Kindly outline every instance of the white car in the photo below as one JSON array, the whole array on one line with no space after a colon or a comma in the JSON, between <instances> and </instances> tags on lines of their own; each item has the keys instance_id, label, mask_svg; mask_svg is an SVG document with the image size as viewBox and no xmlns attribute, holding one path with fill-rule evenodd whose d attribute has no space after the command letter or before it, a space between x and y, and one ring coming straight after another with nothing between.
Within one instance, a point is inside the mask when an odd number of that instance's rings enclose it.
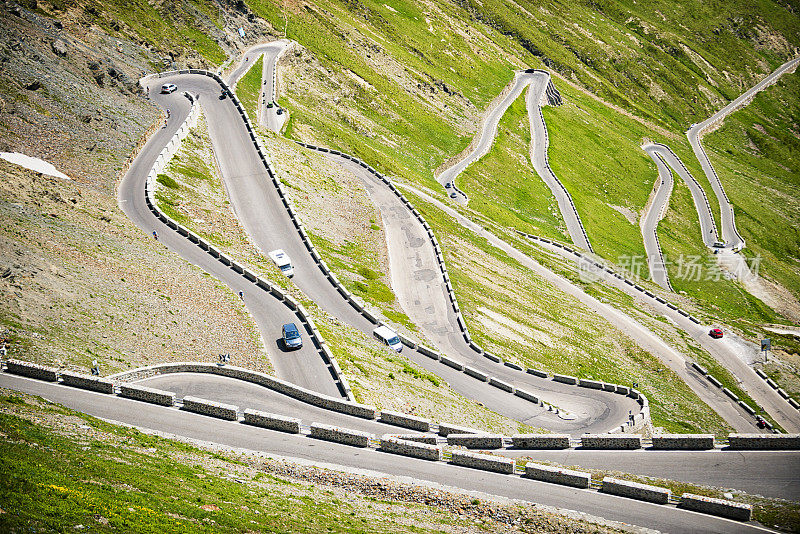
<instances>
[{"instance_id":1,"label":"white car","mask_svg":"<svg viewBox=\"0 0 800 534\"><path fill-rule=\"evenodd\" d=\"M268 253L271 260L279 267L283 274L290 278L292 277L294 273L290 258L282 249L277 249Z\"/></svg>"},{"instance_id":2,"label":"white car","mask_svg":"<svg viewBox=\"0 0 800 534\"><path fill-rule=\"evenodd\" d=\"M381 325L373 331L374 336L395 351L400 353L402 350L402 343L396 332L384 325Z\"/></svg>"},{"instance_id":3,"label":"white car","mask_svg":"<svg viewBox=\"0 0 800 534\"><path fill-rule=\"evenodd\" d=\"M161 86L161 93L171 93L177 90L177 88L176 84L172 83L168 83Z\"/></svg>"}]
</instances>

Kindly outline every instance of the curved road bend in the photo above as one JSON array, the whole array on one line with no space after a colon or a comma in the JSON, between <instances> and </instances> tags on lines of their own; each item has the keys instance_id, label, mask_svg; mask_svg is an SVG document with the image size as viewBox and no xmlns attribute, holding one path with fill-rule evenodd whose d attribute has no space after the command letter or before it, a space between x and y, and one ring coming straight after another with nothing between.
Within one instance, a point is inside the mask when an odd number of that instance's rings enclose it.
<instances>
[{"instance_id":1,"label":"curved road bend","mask_svg":"<svg viewBox=\"0 0 800 534\"><path fill-rule=\"evenodd\" d=\"M661 157L657 154L650 154L657 166L658 174L656 185L656 191L648 210L640 222L640 228L642 233L645 250L647 257L649 271L654 282L666 290L672 290L669 280L669 276L664 261L657 234L657 227L659 222L665 215L666 207L672 191L674 183L672 172Z\"/></svg>"},{"instance_id":2,"label":"curved road bend","mask_svg":"<svg viewBox=\"0 0 800 534\"><path fill-rule=\"evenodd\" d=\"M389 255L392 286L402 307L429 340L442 352L469 366L535 394L542 396L544 400L569 412L574 419L563 419L554 413L528 403L523 405L526 411L517 414L516 419L531 425L574 434L586 432L605 432L627 421L629 410L637 414L640 409L638 403L629 397L559 383L538 377L497 364L478 354L468 345L462 335L444 284L433 247L423 226L411 212L387 186L368 171L350 160L333 154L326 154L328 158L356 176L362 181L372 201L380 211L384 224ZM404 353L420 365L442 376L459 392L486 404L477 387L485 388L486 384L467 376L421 354L404 348ZM509 395L501 393L498 402L508 401Z\"/></svg>"},{"instance_id":3,"label":"curved road bend","mask_svg":"<svg viewBox=\"0 0 800 534\"><path fill-rule=\"evenodd\" d=\"M508 95L494 107L487 112L483 121L481 131L477 134L478 142L474 149L470 152L459 162L442 172L436 179L449 193L454 192L458 195L456 199L461 205L466 205L467 201L466 195L458 191L452 191L455 187L455 179L470 165L484 156L490 149L496 136L499 122L511 104L515 101L530 82L530 73L516 72L512 88Z\"/></svg>"},{"instance_id":4,"label":"curved road bend","mask_svg":"<svg viewBox=\"0 0 800 534\"><path fill-rule=\"evenodd\" d=\"M516 72L510 92L496 106L489 110L485 116L476 146L463 160L444 171L437 177L437 181L451 191L448 185L455 189L455 178L470 165L484 156L490 149L496 136L499 122L509 107L519 96L525 88L529 86L526 98L531 134L530 160L534 168L556 198L561 213L573 243L586 250L593 251L590 244L570 195L554 174L549 165L547 154L549 142L546 127L539 103L544 96L551 79L548 72L540 70ZM466 196L456 190L458 202L464 206L467 202Z\"/></svg>"},{"instance_id":5,"label":"curved road bend","mask_svg":"<svg viewBox=\"0 0 800 534\"><path fill-rule=\"evenodd\" d=\"M344 445L309 438L302 435L287 434L136 401L0 373L0 385L40 396L68 407L105 420L224 446L262 452L292 460L298 460L333 469L370 471L372 476L393 476L413 479L418 484L443 485L456 490L471 491L582 512L594 516L666 532L761 533L766 531L756 523L741 523L655 504L525 479L519 476L505 475L394 455L371 449L358 449Z\"/></svg>"},{"instance_id":6,"label":"curved road bend","mask_svg":"<svg viewBox=\"0 0 800 534\"><path fill-rule=\"evenodd\" d=\"M642 147L655 162L659 169L660 177L664 163L682 178L690 190L694 202L701 228L701 237L705 245L710 248L719 240L717 229L711 210L709 202L704 190L694 178L677 155L664 145L656 143L650 143ZM665 205L670 198L666 197L661 205L657 205L654 201L651 207L651 211L660 212L665 209ZM658 162L660 158L663 159L662 165ZM669 169L664 169L665 173Z\"/></svg>"},{"instance_id":7,"label":"curved road bend","mask_svg":"<svg viewBox=\"0 0 800 534\"><path fill-rule=\"evenodd\" d=\"M737 249L744 246L744 241L736 229L733 208L713 167L701 143L701 137L706 129L717 121L722 121L728 115L743 106L757 93L776 82L778 78L798 65L800 58L796 58L785 63L762 80L719 111L701 123L694 124L687 130L686 134L694 153L701 165L706 176L714 191L719 203L721 215L721 229L722 237L730 247Z\"/></svg>"},{"instance_id":8,"label":"curved road bend","mask_svg":"<svg viewBox=\"0 0 800 534\"><path fill-rule=\"evenodd\" d=\"M381 209L394 251L393 272L408 272L409 266L424 256L427 267L416 270L408 284L395 284L403 291L400 295L416 323L421 326L431 322L430 307L448 312L435 318L440 322L424 330L426 336L439 344L444 352L490 375L544 397L546 401L567 410L575 419L566 419L528 401L500 390L406 347L403 354L419 365L443 378L457 392L503 415L524 423L556 431L577 434L585 432L605 432L626 422L630 411L639 412L638 403L630 398L606 392L566 385L543 379L493 363L473 351L460 335L455 316L447 298L432 247L422 226L387 187L359 166L344 158L329 155L359 177L370 187L372 200L381 199ZM333 316L370 335L375 326L350 306L318 268L297 235L287 216L279 219L287 221L284 229L278 232L274 224L264 225L262 214L235 197L240 195L239 184L225 180L237 215L260 250L277 248L277 243L266 246L260 243L272 234L285 236L281 246L292 258L296 273L293 280L305 293ZM284 210L271 182L263 181L257 187L265 189L272 211ZM268 48L263 52L255 46L253 54L278 55L282 48ZM233 72L240 76L247 70L240 67ZM406 236L414 235L413 242L401 240ZM268 76L266 85L271 85L273 77ZM411 257L402 257L406 250Z\"/></svg>"},{"instance_id":9,"label":"curved road bend","mask_svg":"<svg viewBox=\"0 0 800 534\"><path fill-rule=\"evenodd\" d=\"M166 127L157 132L144 147L121 182L118 191L119 205L128 217L147 234L157 231L160 242L183 258L219 279L235 292L243 291L245 305L258 326L265 347L279 377L312 390L337 397L342 396L329 368L308 338L302 349L292 352L285 352L280 341L282 323L298 322L297 316L269 293L260 289L161 222L148 208L145 202L145 185L147 177L161 150L169 141L185 119L190 109L189 100L182 95L183 90L202 95L200 101L207 116L215 119L208 121L213 139L224 138L229 149L227 153L219 149L224 176L229 180L241 174L252 174L256 158L234 157L236 142L244 143L245 138L226 126L240 117L228 99L219 100L219 87L211 78L195 76L170 78L178 83L180 92L164 95L158 93L160 85L167 81L159 79L149 80L151 98L160 106L171 110L171 116ZM192 84L201 78L211 83ZM227 119L216 120L219 116Z\"/></svg>"},{"instance_id":10,"label":"curved road bend","mask_svg":"<svg viewBox=\"0 0 800 534\"><path fill-rule=\"evenodd\" d=\"M534 168L545 183L550 188L558 203L561 214L573 243L584 250L593 251L571 196L557 178L550 167L547 153L549 145L549 138L540 103L551 80L550 74L545 71L538 70L532 73L528 74L530 86L526 98L531 131L530 159Z\"/></svg>"},{"instance_id":11,"label":"curved road bend","mask_svg":"<svg viewBox=\"0 0 800 534\"><path fill-rule=\"evenodd\" d=\"M267 108L265 104L276 101L277 97L273 83L276 65L281 55L291 44L290 40L283 39L278 41L253 46L244 53L239 64L227 78L226 83L233 89L238 81L251 67L257 61L258 57L263 55L264 59L262 73L262 90L259 95L258 104L258 117L250 117L251 120L260 124L275 132L279 132L286 118L285 114L278 115L276 106Z\"/></svg>"},{"instance_id":12,"label":"curved road bend","mask_svg":"<svg viewBox=\"0 0 800 534\"><path fill-rule=\"evenodd\" d=\"M604 271L594 271L595 275L601 277L605 283L637 299L645 302L659 314L669 318L672 323L688 334L704 349L726 368L739 381L739 385L777 422L789 433L800 432L800 411L795 409L762 379L755 372L740 355L744 346L754 359L758 355L759 348L756 344L745 341L729 333L722 339L713 339L708 334L708 326L694 323L676 311L637 290L623 281ZM705 391L701 398L732 423L725 414L732 415L731 410L739 417L743 417L749 426L741 431L758 432L751 417L724 395L719 388L711 387L709 382L690 366L686 365L686 372L678 372L696 392ZM574 262L575 256L560 248L537 241L537 245Z\"/></svg>"},{"instance_id":13,"label":"curved road bend","mask_svg":"<svg viewBox=\"0 0 800 534\"><path fill-rule=\"evenodd\" d=\"M739 407L732 404L730 400L693 370L689 362L678 352L667 344L658 336L636 320L610 305L599 301L568 280L550 271L530 257L479 225L464 217L448 206L421 191L406 185L400 184L443 210L460 224L480 236L485 238L494 246L502 250L538 275L603 317L645 350L654 355L679 375L696 394L730 424L738 432L756 432L755 421ZM608 281L619 282L614 276Z\"/></svg>"}]
</instances>

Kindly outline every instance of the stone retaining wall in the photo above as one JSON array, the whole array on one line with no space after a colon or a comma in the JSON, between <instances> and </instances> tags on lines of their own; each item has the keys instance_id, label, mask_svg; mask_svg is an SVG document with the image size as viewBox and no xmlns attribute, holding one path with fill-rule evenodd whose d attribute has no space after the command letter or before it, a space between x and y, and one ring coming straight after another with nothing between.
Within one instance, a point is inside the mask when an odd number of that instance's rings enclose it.
<instances>
[{"instance_id":1,"label":"stone retaining wall","mask_svg":"<svg viewBox=\"0 0 800 534\"><path fill-rule=\"evenodd\" d=\"M440 461L442 458L442 452L441 447L434 445L413 442L405 440L392 436L384 436L381 440L381 450L395 454L435 461Z\"/></svg>"},{"instance_id":2,"label":"stone retaining wall","mask_svg":"<svg viewBox=\"0 0 800 534\"><path fill-rule=\"evenodd\" d=\"M509 474L513 474L514 470L515 464L513 459L481 454L465 451L452 451L451 464L463 466L483 470Z\"/></svg>"},{"instance_id":3,"label":"stone retaining wall","mask_svg":"<svg viewBox=\"0 0 800 534\"><path fill-rule=\"evenodd\" d=\"M6 362L8 372L14 374L31 378L53 382L58 381L58 373L56 369L28 362L21 361L14 359L9 359Z\"/></svg>"},{"instance_id":4,"label":"stone retaining wall","mask_svg":"<svg viewBox=\"0 0 800 534\"><path fill-rule=\"evenodd\" d=\"M671 495L671 490L654 486L608 477L604 477L602 484L602 492L615 495L661 504L667 504Z\"/></svg>"},{"instance_id":5,"label":"stone retaining wall","mask_svg":"<svg viewBox=\"0 0 800 534\"><path fill-rule=\"evenodd\" d=\"M588 449L637 449L642 448L641 435L598 434L584 434L581 438L581 447Z\"/></svg>"},{"instance_id":6,"label":"stone retaining wall","mask_svg":"<svg viewBox=\"0 0 800 534\"><path fill-rule=\"evenodd\" d=\"M95 376L76 373L66 371L62 371L60 374L63 384L84 389L110 394L114 394L114 382L105 378Z\"/></svg>"},{"instance_id":7,"label":"stone retaining wall","mask_svg":"<svg viewBox=\"0 0 800 534\"><path fill-rule=\"evenodd\" d=\"M300 431L301 419L249 409L244 410L244 422L251 425L280 431L298 434Z\"/></svg>"},{"instance_id":8,"label":"stone retaining wall","mask_svg":"<svg viewBox=\"0 0 800 534\"><path fill-rule=\"evenodd\" d=\"M346 444L359 447L369 447L371 439L374 439L374 435L370 433L347 429L343 429L335 426L318 423L312 423L310 426L310 437Z\"/></svg>"},{"instance_id":9,"label":"stone retaining wall","mask_svg":"<svg viewBox=\"0 0 800 534\"><path fill-rule=\"evenodd\" d=\"M173 406L175 402L175 393L151 388L134 384L121 384L119 396L141 401L166 406Z\"/></svg>"},{"instance_id":10,"label":"stone retaining wall","mask_svg":"<svg viewBox=\"0 0 800 534\"><path fill-rule=\"evenodd\" d=\"M189 411L226 420L234 421L238 420L238 407L233 405L216 402L191 396L187 396L183 398L183 409Z\"/></svg>"},{"instance_id":11,"label":"stone retaining wall","mask_svg":"<svg viewBox=\"0 0 800 534\"><path fill-rule=\"evenodd\" d=\"M430 432L430 420L401 413L389 411L381 411L380 416L380 421L385 423L412 429L424 432Z\"/></svg>"},{"instance_id":12,"label":"stone retaining wall","mask_svg":"<svg viewBox=\"0 0 800 534\"><path fill-rule=\"evenodd\" d=\"M519 449L565 449L570 448L570 436L567 434L514 434L512 438L513 447Z\"/></svg>"},{"instance_id":13,"label":"stone retaining wall","mask_svg":"<svg viewBox=\"0 0 800 534\"><path fill-rule=\"evenodd\" d=\"M729 434L729 448L738 450L800 450L800 434L738 434Z\"/></svg>"},{"instance_id":14,"label":"stone retaining wall","mask_svg":"<svg viewBox=\"0 0 800 534\"><path fill-rule=\"evenodd\" d=\"M524 477L536 480L564 485L580 488L589 488L591 480L591 474L573 470L560 468L528 462L526 465Z\"/></svg>"},{"instance_id":15,"label":"stone retaining wall","mask_svg":"<svg viewBox=\"0 0 800 534\"><path fill-rule=\"evenodd\" d=\"M745 504L732 501L684 493L681 497L680 508L742 521L750 521L752 516L752 505Z\"/></svg>"},{"instance_id":16,"label":"stone retaining wall","mask_svg":"<svg viewBox=\"0 0 800 534\"><path fill-rule=\"evenodd\" d=\"M449 434L447 437L447 444L453 446L461 446L473 449L498 449L503 448L503 436L495 434Z\"/></svg>"},{"instance_id":17,"label":"stone retaining wall","mask_svg":"<svg viewBox=\"0 0 800 534\"><path fill-rule=\"evenodd\" d=\"M652 441L652 448L662 450L709 450L714 448L715 444L714 435L710 434L667 434L663 435L653 436Z\"/></svg>"}]
</instances>

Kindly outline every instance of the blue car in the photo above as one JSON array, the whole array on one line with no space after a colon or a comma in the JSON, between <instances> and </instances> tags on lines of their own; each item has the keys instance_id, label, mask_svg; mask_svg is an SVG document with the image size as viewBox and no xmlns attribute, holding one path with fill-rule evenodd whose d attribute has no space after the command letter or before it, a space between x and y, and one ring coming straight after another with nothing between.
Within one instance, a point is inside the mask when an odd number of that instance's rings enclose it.
<instances>
[{"instance_id":1,"label":"blue car","mask_svg":"<svg viewBox=\"0 0 800 534\"><path fill-rule=\"evenodd\" d=\"M302 347L302 339L301 334L297 327L294 323L283 324L282 331L282 337L285 350L298 349Z\"/></svg>"}]
</instances>

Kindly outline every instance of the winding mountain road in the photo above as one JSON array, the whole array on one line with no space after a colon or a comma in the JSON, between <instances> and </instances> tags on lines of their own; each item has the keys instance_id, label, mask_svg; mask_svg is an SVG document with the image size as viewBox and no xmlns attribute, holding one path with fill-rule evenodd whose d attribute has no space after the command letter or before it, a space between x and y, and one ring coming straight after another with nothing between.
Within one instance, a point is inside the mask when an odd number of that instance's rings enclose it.
<instances>
[{"instance_id":1,"label":"winding mountain road","mask_svg":"<svg viewBox=\"0 0 800 534\"><path fill-rule=\"evenodd\" d=\"M545 401L566 411L569 418L501 390L407 347L402 353L417 364L443 378L456 391L503 415L530 425L573 434L588 432L605 432L626 423L630 411L636 413L641 409L634 399L607 392L577 387L548 380L494 363L474 351L464 339L459 330L456 315L447 298L433 248L422 225L392 191L373 175L350 159L328 153L326 157L331 158L360 179L381 212L386 227L392 274L393 287L405 310L427 337L444 353L477 370L542 397ZM350 306L317 268L320 280L313 284L295 274L295 281L306 294L332 315L370 335L374 326ZM264 62L275 65L274 57L282 52L282 47L272 47L260 51L256 47L254 53L269 56ZM310 257L304 249L288 252L294 261L296 254ZM258 217L257 213L240 213L237 209L237 217ZM268 86L274 78L273 74L263 78ZM239 67L234 71L240 76L247 72ZM246 62L251 65L255 59L251 58Z\"/></svg>"},{"instance_id":2,"label":"winding mountain road","mask_svg":"<svg viewBox=\"0 0 800 534\"><path fill-rule=\"evenodd\" d=\"M554 88L550 75L547 71L535 69L517 72L503 98L485 114L481 129L473 142L458 159L457 163L441 172L435 179L449 191L454 191L458 202L464 205L468 202L466 195L456 188L455 180L468 166L482 158L490 149L496 136L499 123L506 111L527 87L526 102L531 132L530 160L535 170L550 189L555 197L573 243L582 248L591 252L592 248L573 201L569 193L550 168L547 154L549 142L546 126L540 104L543 99L560 103L560 96Z\"/></svg>"},{"instance_id":3,"label":"winding mountain road","mask_svg":"<svg viewBox=\"0 0 800 534\"><path fill-rule=\"evenodd\" d=\"M745 242L736 227L734 209L701 143L702 136L711 128L720 123L731 113L747 105L757 93L775 83L784 74L795 69L800 61L799 57L786 62L755 85L703 122L694 124L687 130L686 134L690 144L717 198L720 207L722 240L726 242L728 246L735 250L739 250L745 246Z\"/></svg>"},{"instance_id":4,"label":"winding mountain road","mask_svg":"<svg viewBox=\"0 0 800 534\"><path fill-rule=\"evenodd\" d=\"M120 183L118 190L118 201L121 208L129 218L147 234L157 231L160 242L186 260L218 278L235 292L243 291L245 305L259 327L264 345L279 377L324 394L336 396L342 395L328 367L310 342L305 343L302 349L286 353L280 342L281 324L298 321L298 317L283 304L266 292L256 290L253 284L168 227L149 210L145 201L145 185L148 175L160 152L184 121L189 112L191 102L180 93L161 94L158 87L167 80L154 79L149 81L151 99L163 108L172 110L166 126L157 132L144 147ZM238 211L254 205L260 209L268 204L264 200L271 192L263 186L266 176L260 161L248 147L250 139L233 104L227 99L219 100L219 86L211 79L204 76L183 75L169 79L194 95L200 95L204 113L214 119L207 122L228 192L239 193L233 206ZM295 233L284 210L274 210L271 214L272 222L267 231L272 241L261 240L258 244L267 247L271 244L282 247L281 231L292 237ZM249 195L243 194L243 190L251 191Z\"/></svg>"},{"instance_id":5,"label":"winding mountain road","mask_svg":"<svg viewBox=\"0 0 800 534\"><path fill-rule=\"evenodd\" d=\"M722 123L729 114L747 105L757 93L772 85L783 75L794 70L800 62L800 57L785 63L758 83L703 122L694 124L686 132L688 140L717 198L720 207L721 229L717 231L714 217L705 191L687 169L681 160L665 145L652 143L641 146L655 162L658 169L657 190L649 209L643 218L641 227L649 265L654 281L666 289L672 290L664 265L664 261L657 234L657 225L665 213L672 188L672 170L679 174L690 189L698 214L701 227L701 237L706 247L713 248L715 243L724 243L724 252L734 266L732 270L740 278L749 276L750 272L743 257L729 255L728 251L737 252L746 245L736 227L734 209L701 143L702 135L712 128Z\"/></svg>"}]
</instances>

